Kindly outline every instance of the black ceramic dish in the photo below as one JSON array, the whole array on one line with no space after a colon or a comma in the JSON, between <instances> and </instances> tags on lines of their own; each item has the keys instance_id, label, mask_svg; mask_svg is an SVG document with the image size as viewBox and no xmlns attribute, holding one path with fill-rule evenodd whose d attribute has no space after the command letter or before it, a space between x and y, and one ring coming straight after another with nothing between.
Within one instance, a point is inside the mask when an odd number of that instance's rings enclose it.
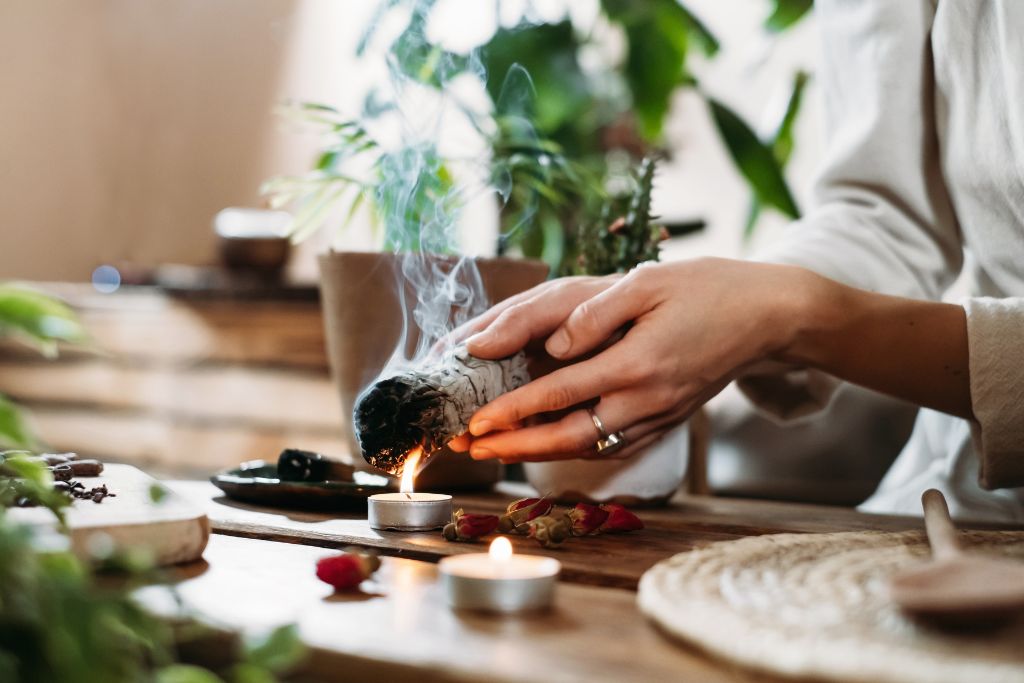
<instances>
[{"instance_id":1,"label":"black ceramic dish","mask_svg":"<svg viewBox=\"0 0 1024 683\"><path fill-rule=\"evenodd\" d=\"M238 467L226 470L211 477L210 481L230 499L257 505L306 510L366 510L366 500L370 495L397 490L391 480L386 477L365 472L354 472L353 481L327 481L317 482L283 481L278 478L277 465L258 460L244 463Z\"/></svg>"}]
</instances>

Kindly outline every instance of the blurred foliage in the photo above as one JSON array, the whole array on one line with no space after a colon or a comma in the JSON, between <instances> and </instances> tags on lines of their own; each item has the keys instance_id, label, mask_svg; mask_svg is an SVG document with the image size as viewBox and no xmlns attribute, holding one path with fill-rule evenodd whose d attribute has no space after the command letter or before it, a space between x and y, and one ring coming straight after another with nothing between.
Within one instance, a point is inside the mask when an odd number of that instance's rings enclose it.
<instances>
[{"instance_id":1,"label":"blurred foliage","mask_svg":"<svg viewBox=\"0 0 1024 683\"><path fill-rule=\"evenodd\" d=\"M623 71L625 82L631 97L632 108L638 120L640 132L647 141L658 142L661 138L664 122L668 113L671 99L677 88L691 80L687 67L687 57L691 41L696 42L705 56L713 56L719 49L718 40L692 13L676 0L603 0L602 7L609 20L622 26L628 46Z\"/></svg>"},{"instance_id":2,"label":"blurred foliage","mask_svg":"<svg viewBox=\"0 0 1024 683\"><path fill-rule=\"evenodd\" d=\"M770 149L779 168L784 169L788 162L794 147L793 129L801 104L804 90L809 79L808 73L802 72L796 72L783 114L776 126L770 142ZM749 239L753 233L762 210L763 201L761 197L766 193L754 191L743 233L745 239ZM787 214L784 210L784 214L794 218L799 216ZM756 187L756 183L751 180L751 185Z\"/></svg>"},{"instance_id":3,"label":"blurred foliage","mask_svg":"<svg viewBox=\"0 0 1024 683\"><path fill-rule=\"evenodd\" d=\"M19 409L11 400L0 394L0 447L37 449L40 445L38 439Z\"/></svg>"},{"instance_id":4,"label":"blurred foliage","mask_svg":"<svg viewBox=\"0 0 1024 683\"><path fill-rule=\"evenodd\" d=\"M33 346L49 358L56 355L58 342L80 343L86 340L85 332L72 310L58 299L25 286L9 283L0 283L0 336L11 335Z\"/></svg>"},{"instance_id":5,"label":"blurred foliage","mask_svg":"<svg viewBox=\"0 0 1024 683\"><path fill-rule=\"evenodd\" d=\"M650 254L646 231L628 238L642 240L623 251L598 256L593 250L608 244L608 227L635 198L629 194L640 159L664 154L664 126L673 98L681 88L691 88L706 99L711 118L734 164L750 188L753 199L745 234L749 234L766 207L795 219L800 213L782 172L793 146L792 130L807 77L796 78L786 114L771 140L761 140L749 123L699 85L690 68L691 58L713 59L719 51L719 39L681 0L600 0L601 21L620 33L624 48L622 61L597 71L583 67L585 49L603 49L596 34L583 34L568 18L546 23L527 11L516 26L500 26L486 43L471 55L456 54L428 41L426 28L435 0L382 0L360 40L357 53L366 54L388 12L406 11L406 26L388 46L387 59L393 75L439 89L460 73L485 74L484 86L492 104L491 121L473 121L491 144L489 177L504 201L498 251L544 259L558 275L613 262L618 270L625 254ZM297 200L301 206L293 224L295 240L318 228L333 208L343 207L347 216L368 202L376 219L385 223L385 247L399 250L439 249L421 242L422 225L454 218L458 202L448 164L428 145L412 151L413 160L386 155L366 135L362 122L393 111L395 105L376 90L367 95L360 122L345 120L334 110L322 105L301 105L296 109L335 129L312 172L300 178L275 179L264 185L278 206ZM764 28L773 34L795 25L811 8L811 0L774 0ZM376 153L370 177L359 181L338 171L348 159ZM407 188L400 190L394 181L405 178ZM409 167L419 169L409 178Z\"/></svg>"},{"instance_id":6,"label":"blurred foliage","mask_svg":"<svg viewBox=\"0 0 1024 683\"><path fill-rule=\"evenodd\" d=\"M33 453L23 450L0 451L0 513L4 509L15 506L22 501L28 501L35 505L48 508L54 515L59 525L63 528L65 521L63 511L71 502L69 497L53 489L53 480L48 469L27 459Z\"/></svg>"},{"instance_id":7,"label":"blurred foliage","mask_svg":"<svg viewBox=\"0 0 1024 683\"><path fill-rule=\"evenodd\" d=\"M57 514L70 503L68 496L53 490L48 470L40 464L24 459L24 453L0 453L0 463L6 476L0 477L0 681L83 683L135 683L146 680L161 683L252 683L277 680L277 675L293 667L305 653L294 626L281 627L262 637L245 642L231 636L226 640L224 666L214 671L198 666L176 662L187 645L221 635L191 620L172 622L152 615L133 598L133 589L159 581L161 577L149 563L134 557L97 558L97 567L115 568L118 574L103 574L44 537L40 528L16 524L4 510L21 497L50 508Z\"/></svg>"},{"instance_id":8,"label":"blurred foliage","mask_svg":"<svg viewBox=\"0 0 1024 683\"><path fill-rule=\"evenodd\" d=\"M773 9L765 23L765 27L771 32L781 32L791 27L800 21L812 8L814 0L772 0Z\"/></svg>"},{"instance_id":9,"label":"blurred foliage","mask_svg":"<svg viewBox=\"0 0 1024 683\"><path fill-rule=\"evenodd\" d=\"M31 288L14 283L0 283L0 338L8 336L18 340L36 349L49 359L56 356L59 342L82 343L88 340L84 329L72 310L60 300ZM0 448L39 448L39 441L18 409L10 400L0 394Z\"/></svg>"}]
</instances>

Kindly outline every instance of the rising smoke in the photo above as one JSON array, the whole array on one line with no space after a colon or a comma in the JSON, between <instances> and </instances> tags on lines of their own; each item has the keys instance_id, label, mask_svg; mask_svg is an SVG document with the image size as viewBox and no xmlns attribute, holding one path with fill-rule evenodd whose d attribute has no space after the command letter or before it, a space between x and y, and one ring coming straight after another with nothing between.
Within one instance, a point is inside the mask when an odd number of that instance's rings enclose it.
<instances>
[{"instance_id":1,"label":"rising smoke","mask_svg":"<svg viewBox=\"0 0 1024 683\"><path fill-rule=\"evenodd\" d=\"M519 135L534 135L525 104L533 93L528 74L516 65L504 78L503 94L492 110L484 92L487 75L477 47L465 54L448 52L426 37L433 0L417 0L407 3L411 12L408 24L386 52L388 81L371 94L368 109L391 144L378 163L379 178L375 204L382 228L385 246L399 257L396 286L405 316L402 337L381 376L387 376L415 365L456 327L486 310L489 302L475 261L461 253L459 232L462 209L480 195L493 194L501 204L509 200L512 177L490 158L487 137L495 134L495 111L501 111L504 124L517 126ZM520 213L520 224L529 220L529 210Z\"/></svg>"}]
</instances>

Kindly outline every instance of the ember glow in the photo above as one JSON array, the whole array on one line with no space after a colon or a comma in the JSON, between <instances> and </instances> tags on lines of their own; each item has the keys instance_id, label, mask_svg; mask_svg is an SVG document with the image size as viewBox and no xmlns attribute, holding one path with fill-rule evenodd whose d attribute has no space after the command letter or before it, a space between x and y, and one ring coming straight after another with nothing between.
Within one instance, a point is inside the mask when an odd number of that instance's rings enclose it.
<instances>
[{"instance_id":1,"label":"ember glow","mask_svg":"<svg viewBox=\"0 0 1024 683\"><path fill-rule=\"evenodd\" d=\"M401 478L400 487L400 493L414 493L414 480L423 452L422 448L418 447L409 453L406 458Z\"/></svg>"}]
</instances>

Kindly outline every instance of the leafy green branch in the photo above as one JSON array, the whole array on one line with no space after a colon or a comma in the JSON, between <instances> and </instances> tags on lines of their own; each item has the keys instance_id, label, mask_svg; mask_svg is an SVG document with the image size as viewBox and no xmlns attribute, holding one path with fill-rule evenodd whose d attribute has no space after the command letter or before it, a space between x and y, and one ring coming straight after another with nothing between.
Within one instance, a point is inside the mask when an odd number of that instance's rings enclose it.
<instances>
[{"instance_id":1,"label":"leafy green branch","mask_svg":"<svg viewBox=\"0 0 1024 683\"><path fill-rule=\"evenodd\" d=\"M47 358L55 357L60 343L84 343L89 339L79 320L70 307L58 299L26 286L12 283L0 283L0 337L10 337L36 349ZM0 448L22 448L37 449L40 442L15 404L0 393Z\"/></svg>"}]
</instances>

